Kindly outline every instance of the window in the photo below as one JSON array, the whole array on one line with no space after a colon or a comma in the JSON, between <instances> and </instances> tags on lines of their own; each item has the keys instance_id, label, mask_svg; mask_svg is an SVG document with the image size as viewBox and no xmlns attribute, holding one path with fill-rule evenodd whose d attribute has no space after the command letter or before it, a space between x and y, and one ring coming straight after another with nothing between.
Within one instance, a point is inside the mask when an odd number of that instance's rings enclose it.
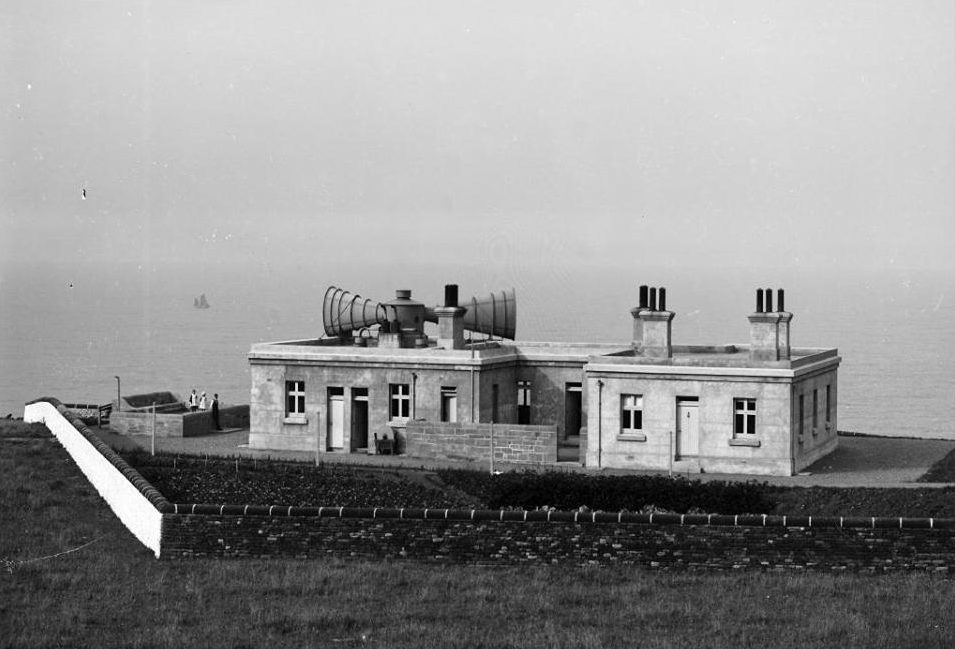
<instances>
[{"instance_id":1,"label":"window","mask_svg":"<svg viewBox=\"0 0 955 649\"><path fill-rule=\"evenodd\" d=\"M804 400L804 395L799 395L798 404L799 411L798 416L798 434L801 440L804 433L805 423Z\"/></svg>"},{"instance_id":2,"label":"window","mask_svg":"<svg viewBox=\"0 0 955 649\"><path fill-rule=\"evenodd\" d=\"M491 423L497 423L499 418L499 384L492 384L492 402Z\"/></svg>"},{"instance_id":3,"label":"window","mask_svg":"<svg viewBox=\"0 0 955 649\"><path fill-rule=\"evenodd\" d=\"M755 435L756 431L756 399L734 399L734 436L739 437L747 435Z\"/></svg>"},{"instance_id":4,"label":"window","mask_svg":"<svg viewBox=\"0 0 955 649\"><path fill-rule=\"evenodd\" d=\"M286 381L286 417L305 417L305 394L304 381Z\"/></svg>"},{"instance_id":5,"label":"window","mask_svg":"<svg viewBox=\"0 0 955 649\"><path fill-rule=\"evenodd\" d=\"M825 396L826 404L826 412L825 419L827 424L831 422L831 386L826 384L826 398Z\"/></svg>"},{"instance_id":6,"label":"window","mask_svg":"<svg viewBox=\"0 0 955 649\"><path fill-rule=\"evenodd\" d=\"M408 384L390 384L390 415L392 419L408 418L410 415L410 388Z\"/></svg>"},{"instance_id":7,"label":"window","mask_svg":"<svg viewBox=\"0 0 955 649\"><path fill-rule=\"evenodd\" d=\"M639 433L642 429L642 420L643 400L642 395L626 395L621 395L621 435Z\"/></svg>"},{"instance_id":8,"label":"window","mask_svg":"<svg viewBox=\"0 0 955 649\"><path fill-rule=\"evenodd\" d=\"M456 387L448 387L446 386L441 388L441 404L440 421L453 423L457 421L457 392Z\"/></svg>"},{"instance_id":9,"label":"window","mask_svg":"<svg viewBox=\"0 0 955 649\"><path fill-rule=\"evenodd\" d=\"M812 407L812 420L813 434L816 434L816 430L818 426L818 390L814 388L813 392Z\"/></svg>"},{"instance_id":10,"label":"window","mask_svg":"<svg viewBox=\"0 0 955 649\"><path fill-rule=\"evenodd\" d=\"M530 424L531 387L531 382L526 380L518 380L517 385L518 424Z\"/></svg>"}]
</instances>

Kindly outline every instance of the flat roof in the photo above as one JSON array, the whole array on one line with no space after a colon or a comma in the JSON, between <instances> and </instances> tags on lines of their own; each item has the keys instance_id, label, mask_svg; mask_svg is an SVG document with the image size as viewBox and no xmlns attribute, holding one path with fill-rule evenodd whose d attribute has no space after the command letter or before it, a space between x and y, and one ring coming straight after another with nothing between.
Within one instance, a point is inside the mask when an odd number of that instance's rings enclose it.
<instances>
[{"instance_id":1,"label":"flat roof","mask_svg":"<svg viewBox=\"0 0 955 649\"><path fill-rule=\"evenodd\" d=\"M502 341L479 342L461 349L448 349L435 346L408 348L382 348L375 346L364 347L343 343L336 339L307 339L253 344L249 354L250 361L341 362L377 362L457 364L484 364L508 360L518 360L548 362L594 363L619 366L655 365L684 367L793 368L828 359L838 359L836 348L817 348L791 347L789 360L773 361L755 361L750 358L749 345L673 345L671 357L657 358L640 355L629 343L597 343Z\"/></svg>"}]
</instances>

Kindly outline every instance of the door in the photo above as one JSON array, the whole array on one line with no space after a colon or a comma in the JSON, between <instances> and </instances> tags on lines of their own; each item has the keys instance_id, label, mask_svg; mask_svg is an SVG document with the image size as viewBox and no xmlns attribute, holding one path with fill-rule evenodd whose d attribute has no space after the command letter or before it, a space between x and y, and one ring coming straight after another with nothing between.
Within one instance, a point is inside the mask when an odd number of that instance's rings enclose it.
<instances>
[{"instance_id":1,"label":"door","mask_svg":"<svg viewBox=\"0 0 955 649\"><path fill-rule=\"evenodd\" d=\"M565 438L579 436L581 424L582 412L582 385L579 383L567 383L565 394L565 413L564 424Z\"/></svg>"},{"instance_id":2,"label":"door","mask_svg":"<svg viewBox=\"0 0 955 649\"><path fill-rule=\"evenodd\" d=\"M360 449L366 451L368 443L368 403L367 388L352 388L351 451L353 452Z\"/></svg>"},{"instance_id":3,"label":"door","mask_svg":"<svg viewBox=\"0 0 955 649\"><path fill-rule=\"evenodd\" d=\"M698 399L692 398L685 398L677 400L677 420L676 453L677 457L697 456L699 451Z\"/></svg>"},{"instance_id":4,"label":"door","mask_svg":"<svg viewBox=\"0 0 955 649\"><path fill-rule=\"evenodd\" d=\"M455 387L441 387L441 404L440 421L445 422L453 423L457 422L457 398L456 393L457 391Z\"/></svg>"},{"instance_id":5,"label":"door","mask_svg":"<svg viewBox=\"0 0 955 649\"><path fill-rule=\"evenodd\" d=\"M344 397L343 390L339 389L330 389L328 400L328 445L329 449L340 449L344 448Z\"/></svg>"}]
</instances>

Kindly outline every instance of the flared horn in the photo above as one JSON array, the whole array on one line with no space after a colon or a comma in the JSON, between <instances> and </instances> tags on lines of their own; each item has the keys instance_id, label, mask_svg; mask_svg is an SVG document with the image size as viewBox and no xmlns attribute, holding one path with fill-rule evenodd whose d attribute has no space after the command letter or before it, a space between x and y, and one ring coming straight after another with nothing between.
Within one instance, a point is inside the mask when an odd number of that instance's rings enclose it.
<instances>
[{"instance_id":1,"label":"flared horn","mask_svg":"<svg viewBox=\"0 0 955 649\"><path fill-rule=\"evenodd\" d=\"M512 288L508 290L495 292L482 297L473 297L469 300L463 300L459 302L459 306L468 309L463 317L463 328L469 330L509 339L515 339L516 321L516 301L515 292Z\"/></svg>"},{"instance_id":2,"label":"flared horn","mask_svg":"<svg viewBox=\"0 0 955 649\"><path fill-rule=\"evenodd\" d=\"M387 311L384 305L331 285L326 291L323 302L323 320L325 333L330 336L344 336L362 328L388 321Z\"/></svg>"}]
</instances>

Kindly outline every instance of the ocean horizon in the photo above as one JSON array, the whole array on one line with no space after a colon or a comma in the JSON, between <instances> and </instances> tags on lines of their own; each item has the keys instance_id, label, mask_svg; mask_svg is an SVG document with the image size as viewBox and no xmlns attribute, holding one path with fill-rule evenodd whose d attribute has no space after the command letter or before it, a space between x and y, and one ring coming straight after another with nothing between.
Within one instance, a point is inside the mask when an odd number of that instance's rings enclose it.
<instances>
[{"instance_id":1,"label":"ocean horizon","mask_svg":"<svg viewBox=\"0 0 955 649\"><path fill-rule=\"evenodd\" d=\"M119 375L123 394L170 390L185 397L192 389L219 394L223 404L249 403L250 386L247 356L251 345L258 342L315 338L322 335L322 296L332 284L381 302L393 298L395 289L411 288L414 298L429 304L440 304L446 283L458 283L462 299L506 288L517 289L517 340L576 342L629 342L638 284L667 287L667 307L677 314L673 322L673 344L747 343L756 287L786 289L786 309L793 312L792 345L838 348L840 356L838 417L840 430L878 435L955 439L955 279L949 271L884 269L876 270L707 269L576 266L549 263L506 262L479 266L451 264L379 265L333 263L274 265L253 262L174 264L5 264L0 271L0 415L22 416L24 402L48 395L66 402L106 403L115 397ZM211 307L199 310L192 305L204 293Z\"/></svg>"}]
</instances>

